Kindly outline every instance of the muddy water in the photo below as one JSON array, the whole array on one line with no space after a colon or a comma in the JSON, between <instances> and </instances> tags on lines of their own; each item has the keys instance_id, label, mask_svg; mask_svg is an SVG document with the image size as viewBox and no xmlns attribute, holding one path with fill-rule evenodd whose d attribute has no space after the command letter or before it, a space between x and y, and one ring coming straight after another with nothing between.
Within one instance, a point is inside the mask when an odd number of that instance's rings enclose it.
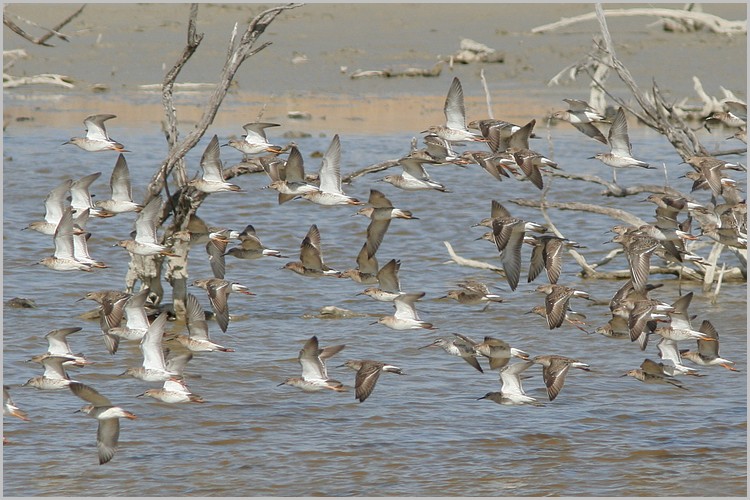
<instances>
[{"instance_id":1,"label":"muddy water","mask_svg":"<svg viewBox=\"0 0 750 500\"><path fill-rule=\"evenodd\" d=\"M256 297L230 296L231 324L225 334L211 321L211 337L237 352L196 354L185 374L192 390L206 399L206 404L170 405L134 397L154 385L116 375L140 362L137 344L126 343L114 357L106 354L97 322L78 318L94 304L77 300L87 291L122 287L128 258L122 249L111 245L132 231L133 215L89 221L91 254L111 267L91 273L59 273L32 264L52 252L52 238L19 229L42 216L44 196L62 180L103 171L91 191L104 199L115 155L86 153L61 144L78 126L65 127L10 128L4 135L4 302L16 296L34 299L37 309L3 309L3 378L15 400L31 417L30 423L4 417L3 486L5 495L248 496L423 496L743 496L746 492L747 350L746 284L725 283L715 306L695 283L682 282L681 293L696 292L690 313L711 321L720 333L722 351L742 372L702 368L705 377L682 380L688 390L643 384L621 374L658 355L653 341L643 353L633 344L588 334L569 326L549 332L542 318L524 314L543 299L527 281L528 249L524 249L522 282L514 293L498 274L449 264L443 241L449 241L460 255L501 265L496 249L471 225L487 215L492 198L504 203L517 217L544 223L541 213L509 203L512 198L539 198L540 192L529 183L510 180L499 183L477 167L433 166L429 173L453 192L403 192L377 181L384 173L361 177L344 190L365 201L370 188L380 188L397 206L413 211L419 220L394 220L376 256L382 265L393 257L402 260L400 277L404 290L427 292L417 311L440 330L397 332L371 322L392 312L391 306L356 294L365 287L348 280L306 278L280 269L286 260L296 260L300 241L311 224L319 225L325 262L339 270L353 267L368 224L349 207L320 207L298 200L279 206L262 173L236 179L246 192L211 195L198 212L208 223L239 229L251 222L266 245L284 250L290 259L227 260L227 277L251 287ZM499 337L532 354L562 354L590 363L592 371L570 373L558 399L542 408L500 406L477 398L500 387L495 372L481 373L438 350L416 349L452 332ZM70 376L92 386L140 418L122 422L119 449L111 464L98 466L95 445L96 421L74 412L82 403L67 391L43 392L18 386L41 371L26 359L44 351L47 331L73 325L84 329L70 338L73 349L96 363ZM360 405L349 392L306 394L278 383L299 373L296 353L312 334L324 345L346 343L346 349L329 363L329 374L351 387L355 373L336 366L351 358L377 359L401 366L407 375L383 375L371 397ZM341 132L344 173L408 152L411 134L358 135ZM598 215L550 210L550 217L564 235L581 243L587 260L596 262L614 247L605 231L617 221ZM553 156L565 170L611 175L607 168L588 158L603 148L564 126L551 130L553 150L544 138L534 145ZM158 130L118 128L114 137L126 144L137 199L166 150ZM633 126L630 133L636 155L656 165L667 164L669 184L689 191L680 160L660 136ZM601 198L599 187L555 179L547 197L556 201L587 201L622 207L644 218L653 217L653 205L636 200ZM437 299L461 279L487 281L506 300L485 310ZM622 282L581 280L575 263L566 254L560 283L585 289L597 300L607 301ZM309 155L327 148L331 135L297 139L309 171L317 170L320 162ZM594 328L608 320L607 305L582 301L573 304ZM330 304L366 315L342 320L303 319ZM663 170L619 173L620 183L664 183ZM532 366L523 385L529 395L547 402L540 369ZM680 283L672 276L652 276L651 281L665 284L656 296L670 302L679 297ZM209 277L210 267L201 247L190 252L190 277ZM208 136L189 156L190 171L194 173ZM222 159L231 165L241 157L236 151L222 147ZM619 255L606 270L625 269L625 259ZM211 130L222 139L238 131L228 127ZM210 305L199 288L193 291L206 309ZM736 261L728 252L722 256L731 267Z\"/></svg>"}]
</instances>

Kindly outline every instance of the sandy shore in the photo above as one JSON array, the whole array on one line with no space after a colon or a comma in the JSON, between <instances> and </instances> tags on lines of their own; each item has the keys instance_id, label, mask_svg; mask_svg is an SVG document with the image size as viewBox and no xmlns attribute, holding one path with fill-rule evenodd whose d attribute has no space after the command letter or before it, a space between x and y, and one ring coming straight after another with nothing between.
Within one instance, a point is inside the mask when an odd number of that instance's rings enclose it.
<instances>
[{"instance_id":1,"label":"sandy shore","mask_svg":"<svg viewBox=\"0 0 750 500\"><path fill-rule=\"evenodd\" d=\"M531 35L531 28L594 10L592 4L308 4L280 15L260 39L273 44L245 62L236 76L236 86L226 98L215 125L237 127L263 113L263 119L291 123L290 128L310 130L344 130L349 133L416 132L442 120L442 102L453 75L463 80L468 119L487 117L487 105L478 73L484 68L496 117L521 122L563 106L562 97L588 98L588 86L585 77L564 86L547 87L547 81L561 69L584 58L598 32L597 22L585 22L545 34ZM75 89L33 85L4 91L4 122L6 126L69 126L91 113L116 113L118 126L159 126L162 114L159 92L142 90L139 86L159 83L183 49L188 15L187 4L91 4L62 31L70 36L68 42L52 38L53 48L35 46L4 29L4 49L22 48L29 54L7 71L14 76L55 73L72 77ZM746 36L716 35L705 30L694 33L673 33L662 30L656 17L613 18L608 22L621 57L641 85L648 86L654 77L666 95L697 101L691 77L698 76L709 94L722 97L720 86L746 97ZM206 36L178 82L213 83L225 57L229 34L235 22L241 25L270 4L200 4L197 29ZM430 68L442 57L457 52L461 38L470 38L504 53L504 63L444 66L439 77L349 78L355 70ZM9 4L7 12L49 27L76 10L80 4ZM208 91L177 94L178 111L184 123L197 119ZM746 19L746 4L704 4L704 11L732 20ZM310 114L311 119L295 121L286 117L291 110ZM634 7L630 4L607 4L607 8ZM648 4L655 7L678 7L682 4ZM624 88L611 77L614 90ZM40 30L23 25L37 35Z\"/></svg>"}]
</instances>

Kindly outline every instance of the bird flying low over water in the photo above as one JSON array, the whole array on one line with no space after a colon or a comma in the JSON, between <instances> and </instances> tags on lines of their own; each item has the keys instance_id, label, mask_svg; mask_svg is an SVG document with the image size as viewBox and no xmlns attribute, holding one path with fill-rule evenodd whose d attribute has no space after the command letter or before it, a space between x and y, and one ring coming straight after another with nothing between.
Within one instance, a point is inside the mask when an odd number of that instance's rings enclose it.
<instances>
[{"instance_id":1,"label":"bird flying low over water","mask_svg":"<svg viewBox=\"0 0 750 500\"><path fill-rule=\"evenodd\" d=\"M78 410L98 420L97 437L97 451L100 465L109 462L114 456L118 445L120 429L119 418L136 419L136 415L112 404L110 400L88 385L77 382L72 382L69 387L72 393L89 403Z\"/></svg>"},{"instance_id":2,"label":"bird flying low over water","mask_svg":"<svg viewBox=\"0 0 750 500\"><path fill-rule=\"evenodd\" d=\"M315 392L327 389L337 392L346 391L342 383L328 377L327 370L325 362L330 358L345 348L345 345L337 345L320 348L317 336L312 336L305 344L299 353L298 361L302 369L302 376L288 378L278 386L287 385L299 388L306 392Z\"/></svg>"},{"instance_id":3,"label":"bird flying low over water","mask_svg":"<svg viewBox=\"0 0 750 500\"><path fill-rule=\"evenodd\" d=\"M370 360L348 360L343 365L356 371L355 382L355 399L364 402L372 393L381 373L394 373L400 375L405 375L402 369L399 367L381 362Z\"/></svg>"},{"instance_id":4,"label":"bird flying low over water","mask_svg":"<svg viewBox=\"0 0 750 500\"><path fill-rule=\"evenodd\" d=\"M620 168L635 168L637 167L654 169L648 163L635 159L632 155L632 150L628 135L627 122L623 108L619 107L614 118L608 134L608 141L610 148L610 152L606 153L599 153L590 159L596 159L613 168L613 181L616 185L616 171Z\"/></svg>"},{"instance_id":5,"label":"bird flying low over water","mask_svg":"<svg viewBox=\"0 0 750 500\"><path fill-rule=\"evenodd\" d=\"M313 224L308 231L300 246L300 261L286 263L283 269L288 269L293 271L298 274L305 276L338 276L340 272L324 264L321 252L321 237L317 225Z\"/></svg>"},{"instance_id":6,"label":"bird flying low over water","mask_svg":"<svg viewBox=\"0 0 750 500\"><path fill-rule=\"evenodd\" d=\"M444 111L446 121L444 125L437 125L431 126L426 130L421 133L431 133L444 140L449 142L474 141L486 141L481 135L474 134L466 128L466 124L464 98L462 87L459 79L454 77L445 100Z\"/></svg>"},{"instance_id":7,"label":"bird flying low over water","mask_svg":"<svg viewBox=\"0 0 750 500\"><path fill-rule=\"evenodd\" d=\"M89 116L83 121L86 128L86 135L83 137L74 137L62 144L73 144L86 151L93 152L112 150L120 152L128 152L123 145L109 137L104 126L104 122L116 117L116 115L108 114L99 114Z\"/></svg>"},{"instance_id":8,"label":"bird flying low over water","mask_svg":"<svg viewBox=\"0 0 750 500\"><path fill-rule=\"evenodd\" d=\"M237 185L226 182L223 174L222 165L220 158L220 147L218 141L218 137L214 135L207 146L200 161L202 172L202 176L188 182L188 185L204 193L213 193L227 191L239 192L242 189Z\"/></svg>"}]
</instances>

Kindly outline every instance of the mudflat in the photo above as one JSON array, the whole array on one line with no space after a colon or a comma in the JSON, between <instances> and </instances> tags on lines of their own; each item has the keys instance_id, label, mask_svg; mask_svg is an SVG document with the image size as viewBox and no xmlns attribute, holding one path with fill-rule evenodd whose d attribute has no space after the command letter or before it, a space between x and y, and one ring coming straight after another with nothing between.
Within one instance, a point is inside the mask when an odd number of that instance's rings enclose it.
<instances>
[{"instance_id":1,"label":"mudflat","mask_svg":"<svg viewBox=\"0 0 750 500\"><path fill-rule=\"evenodd\" d=\"M416 132L442 120L442 103L453 75L463 82L468 119L487 117L487 105L480 77L483 68L495 117L520 122L563 108L562 97L588 98L588 78L584 75L563 85L547 86L550 79L562 69L583 60L600 32L596 19L540 34L531 34L532 28L594 11L594 4L515 4L493 3L463 4L350 4L310 3L281 13L257 42L271 44L244 62L214 124L237 127L262 115L264 120L286 120L289 112L298 111L310 115L295 128L353 133ZM71 89L42 85L28 85L4 90L4 126L69 126L91 113L116 113L118 126L142 126L146 121L157 128L163 116L160 91L157 86L185 48L189 4L89 4L62 32L69 36L67 41L52 37L53 48L34 45L5 28L4 49L24 49L28 55L5 71L15 77L49 73L67 75L75 86ZM658 16L608 17L608 24L621 59L645 89L655 80L664 94L677 101L684 98L699 103L692 77L698 77L707 93L722 99L721 86L742 98L746 97L747 36L718 34L705 29L685 33L665 31ZM178 83L214 84L225 59L232 30L236 22L240 33L254 15L275 4L200 4L196 29L204 35L202 43L178 78ZM37 36L43 31L23 23L13 15L50 28L75 11L80 4L10 4L6 4L6 13L20 25ZM501 52L503 62L460 64L446 61L466 37ZM178 91L175 98L182 124L197 119L211 89ZM356 70L432 69L443 59L438 77L351 78ZM735 21L747 19L746 3L701 4L702 11ZM605 9L680 8L682 4L605 4ZM625 98L630 95L615 75L609 75L610 90Z\"/></svg>"}]
</instances>

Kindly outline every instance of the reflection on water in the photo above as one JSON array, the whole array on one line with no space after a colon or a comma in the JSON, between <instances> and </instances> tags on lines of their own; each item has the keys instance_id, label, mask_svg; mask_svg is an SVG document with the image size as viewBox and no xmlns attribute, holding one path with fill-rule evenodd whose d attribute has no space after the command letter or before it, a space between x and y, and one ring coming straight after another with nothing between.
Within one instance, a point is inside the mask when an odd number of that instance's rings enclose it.
<instances>
[{"instance_id":1,"label":"reflection on water","mask_svg":"<svg viewBox=\"0 0 750 500\"><path fill-rule=\"evenodd\" d=\"M32 422L4 418L4 494L9 495L75 495L81 492L81 478L86 477L85 493L103 495L249 496L357 495L500 496L584 495L589 496L742 496L746 491L746 286L726 282L715 306L696 284L658 275L650 280L664 283L657 296L671 303L681 292L695 291L690 313L712 322L720 333L722 354L736 362L742 373L702 368L706 376L682 381L690 390L645 385L621 375L647 358L658 358L654 341L643 354L635 344L586 334L570 325L550 332L541 317L523 314L544 300L525 280L529 251L525 249L521 283L514 293L497 274L450 264L443 241L450 241L458 255L501 265L496 249L472 225L488 215L492 198L506 205L515 216L544 223L540 212L507 202L513 198L541 196L530 183L510 180L499 183L477 167L435 166L429 172L453 192L405 192L374 181L384 174L361 177L344 190L365 201L372 186L383 191L398 207L411 210L420 220L394 220L376 256L381 264L399 257L403 289L427 293L417 307L422 318L438 326L438 332L417 331L397 332L371 322L392 312L391 305L355 295L365 287L348 280L306 278L280 269L286 259L237 260L227 256L227 278L249 286L256 296L231 295L229 302L234 318L225 334L211 321L211 336L237 352L197 354L188 366L188 385L208 402L174 407L135 396L156 385L117 376L124 368L140 364L138 345L126 343L114 357L106 354L97 322L77 318L94 304L77 300L87 291L122 287L128 260L122 248L110 246L132 230L133 213L89 222L91 254L111 267L91 273L57 273L32 263L52 253L52 238L19 229L42 216L46 193L64 179L103 171L92 191L104 198L115 155L85 153L61 144L70 131L36 129L33 139L16 129L5 134L4 195L4 302L16 296L36 300L38 309L4 309L4 379L18 405L29 413ZM296 260L300 241L312 223L320 227L324 261L339 270L354 267L368 221L349 207L318 207L300 199L280 206L260 173L235 179L247 192L211 195L198 212L209 224L241 229L252 223L265 244ZM560 397L542 408L500 406L477 398L500 387L495 372L480 373L438 349L417 350L437 335L496 336L532 354L562 354L590 363L592 371L570 373ZM41 370L25 360L44 351L46 332L71 325L84 328L69 338L75 352L83 352L96 364L70 374L140 417L122 424L119 452L108 466L96 465L95 421L74 412L82 402L66 391L46 392L17 387ZM352 393L305 393L277 383L300 372L295 358L304 341L315 333L323 346L344 343L347 348L329 362L329 375L352 386L355 373L336 366L351 358L379 359L402 367L407 376L383 376L367 402L356 403ZM564 235L581 243L590 262L599 260L614 247L606 230L617 221L593 214L549 210L550 217ZM410 136L342 136L343 173L408 152ZM138 199L165 151L160 134L132 130L115 136L133 151L127 158ZM611 173L590 157L603 148L562 127L553 130L555 160L567 171ZM574 303L594 327L608 321L607 302L621 282L580 280L576 264L566 254L561 283L588 291L599 303ZM554 179L548 198L557 201L586 201L622 207L650 221L654 206L635 199L601 198L598 187ZM668 166L667 181L686 191L690 181L678 178L686 169L662 138L637 128L630 132L638 157ZM462 279L487 281L505 300L486 309L436 299ZM309 153L326 150L330 137L297 139L310 173L321 164ZM369 315L343 320L302 319L329 304ZM663 170L618 173L620 183L664 183ZM532 366L523 385L531 396L547 401L540 369ZM211 276L203 249L193 249L189 263L191 279ZM194 173L207 138L189 157L189 172ZM221 148L225 163L240 160L237 151ZM605 269L625 269L621 255ZM191 290L209 310L204 292ZM537 148L546 153L549 144L540 139ZM212 131L224 138L233 131Z\"/></svg>"}]
</instances>

